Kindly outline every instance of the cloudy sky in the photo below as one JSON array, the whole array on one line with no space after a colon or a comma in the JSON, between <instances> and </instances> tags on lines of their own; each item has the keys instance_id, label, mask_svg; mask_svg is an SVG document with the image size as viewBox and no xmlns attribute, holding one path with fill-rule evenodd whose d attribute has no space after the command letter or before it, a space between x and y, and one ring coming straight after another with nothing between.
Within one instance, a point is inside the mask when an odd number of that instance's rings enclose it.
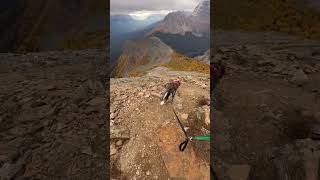
<instances>
[{"instance_id":1,"label":"cloudy sky","mask_svg":"<svg viewBox=\"0 0 320 180\"><path fill-rule=\"evenodd\" d=\"M199 2L201 0L111 0L110 3L111 7L110 5L111 14L129 14L133 16L141 17L142 18L149 15L156 14L167 14L168 12L177 10L192 11L196 6Z\"/></svg>"}]
</instances>

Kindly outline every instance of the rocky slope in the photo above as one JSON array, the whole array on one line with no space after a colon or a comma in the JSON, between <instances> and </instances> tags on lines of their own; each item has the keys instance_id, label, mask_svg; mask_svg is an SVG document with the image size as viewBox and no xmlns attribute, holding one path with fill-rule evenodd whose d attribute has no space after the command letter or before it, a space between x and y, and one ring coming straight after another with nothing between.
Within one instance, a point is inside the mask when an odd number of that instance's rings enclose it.
<instances>
[{"instance_id":1,"label":"rocky slope","mask_svg":"<svg viewBox=\"0 0 320 180\"><path fill-rule=\"evenodd\" d=\"M0 10L0 52L6 52L10 51L13 47L14 46L15 34L14 34L16 30L17 26L16 21L17 16L23 8L23 7L20 0L3 0L2 3Z\"/></svg>"},{"instance_id":2,"label":"rocky slope","mask_svg":"<svg viewBox=\"0 0 320 180\"><path fill-rule=\"evenodd\" d=\"M106 112L105 108L108 98L105 97L106 81L108 69L106 63L106 50L96 50L36 53L22 54L0 54L0 124L0 179L105 179L108 174L107 167L107 135Z\"/></svg>"},{"instance_id":3,"label":"rocky slope","mask_svg":"<svg viewBox=\"0 0 320 180\"><path fill-rule=\"evenodd\" d=\"M164 43L157 37L148 37L133 41L127 41L124 47L124 51L123 52L117 61L112 73L112 77L127 77L138 76L143 75L146 71L151 69L157 66L165 66L176 70L189 71L195 71L199 72L208 73L209 69L208 62L209 64L209 56L204 55L203 57L195 58L190 58L182 54L175 51L170 47ZM201 59L201 61L198 60Z\"/></svg>"},{"instance_id":4,"label":"rocky slope","mask_svg":"<svg viewBox=\"0 0 320 180\"><path fill-rule=\"evenodd\" d=\"M210 47L210 37L209 33L210 29L210 1L202 1L195 9L193 13L189 13L180 11L169 13L162 21L153 23L142 30L127 34L123 34L117 37L113 34L111 38L111 50L112 62L117 61L115 62L116 70L115 75L127 76L130 71L144 71L155 65L158 65L170 61L172 50L190 57L194 57L202 54ZM127 40L134 40L134 42L124 43ZM127 23L126 26L131 23ZM125 28L129 30L131 28ZM137 72L132 73L137 74Z\"/></svg>"},{"instance_id":5,"label":"rocky slope","mask_svg":"<svg viewBox=\"0 0 320 180\"><path fill-rule=\"evenodd\" d=\"M128 40L132 40L141 39L146 36L144 35L151 30L156 23L163 19L163 16L153 15L149 16L147 19L143 20L133 20L132 16L124 15L112 15L114 16L110 16L110 60L111 64L114 64L121 54L125 43Z\"/></svg>"},{"instance_id":6,"label":"rocky slope","mask_svg":"<svg viewBox=\"0 0 320 180\"><path fill-rule=\"evenodd\" d=\"M166 131L162 128L167 125L177 125L172 109L170 105L160 106L160 97L164 91L164 85L171 79L179 76L182 80L182 84L177 93L173 106L176 110L184 125L190 128L188 131L191 135L199 135L209 133L210 122L209 119L209 107L198 102L202 99L209 98L209 75L192 72L172 71L162 67L159 67L149 71L145 76L133 78L112 78L110 82L110 108L111 144L110 149L112 178L119 179L168 179L172 173L172 168L166 168L171 166L164 161L162 153L166 154L163 148L158 146L157 139L162 139L165 137L159 136L159 132ZM202 162L208 165L209 161L209 143L201 142L202 143L191 142L187 149L194 149L198 161ZM183 137L182 131L177 127L176 131L170 132ZM174 168L183 166L177 161ZM185 164L191 160L187 158ZM172 135L171 139L177 138ZM178 143L173 146L179 147ZM210 173L208 168L207 174Z\"/></svg>"},{"instance_id":7,"label":"rocky slope","mask_svg":"<svg viewBox=\"0 0 320 180\"><path fill-rule=\"evenodd\" d=\"M296 7L304 9L302 8L308 8L314 11L319 12L320 12L320 2L316 0L292 0L296 5Z\"/></svg>"},{"instance_id":8,"label":"rocky slope","mask_svg":"<svg viewBox=\"0 0 320 180\"><path fill-rule=\"evenodd\" d=\"M196 17L200 17L209 18L210 16L210 0L204 0L200 2L194 10L192 15Z\"/></svg>"},{"instance_id":9,"label":"rocky slope","mask_svg":"<svg viewBox=\"0 0 320 180\"><path fill-rule=\"evenodd\" d=\"M222 1L214 1L213 8L215 8L211 11L213 23L216 29L229 29L238 30L238 29L254 31L276 31L304 37L315 38L320 38L320 13L307 7L307 1L305 0L300 1L300 4L296 4L296 0L271 0L267 1L263 0L257 0L253 1L249 0L244 0L240 1L236 0L226 0Z\"/></svg>"},{"instance_id":10,"label":"rocky slope","mask_svg":"<svg viewBox=\"0 0 320 180\"><path fill-rule=\"evenodd\" d=\"M155 37L150 37L135 41L128 41L124 46L124 50L117 62L114 72L116 76L127 76L131 73L138 72L143 72L159 64L169 62L171 58L173 51L170 47L163 43L159 38Z\"/></svg>"},{"instance_id":11,"label":"rocky slope","mask_svg":"<svg viewBox=\"0 0 320 180\"><path fill-rule=\"evenodd\" d=\"M25 1L16 0L15 5L5 10L12 13L6 13L2 11L2 15L3 21L7 21L5 29L0 35L1 41L5 41L9 38L8 43L1 50L2 52L19 51L40 51L44 50L73 49L100 48L105 47L105 43L107 40L107 31L106 20L107 2L99 0L90 1L80 0L72 0L67 2L62 0L52 1L43 0Z\"/></svg>"},{"instance_id":12,"label":"rocky slope","mask_svg":"<svg viewBox=\"0 0 320 180\"><path fill-rule=\"evenodd\" d=\"M210 0L202 0L204 1L200 1L200 2L196 8L194 10L192 14L193 28L193 33L198 36L203 36L201 35L209 34L210 30Z\"/></svg>"},{"instance_id":13,"label":"rocky slope","mask_svg":"<svg viewBox=\"0 0 320 180\"><path fill-rule=\"evenodd\" d=\"M319 179L317 172L319 157L319 141L310 139L315 139L319 137L320 109L320 41L312 41L277 33L261 32L256 32L214 31L215 42L212 55L214 61L222 60L227 66L227 74L213 94L216 100L216 108L212 115L214 142L213 140L212 162L220 179L280 179L308 179L312 177Z\"/></svg>"},{"instance_id":14,"label":"rocky slope","mask_svg":"<svg viewBox=\"0 0 320 180\"><path fill-rule=\"evenodd\" d=\"M189 17L189 14L181 11L176 11L178 12L173 12L168 14L164 19L164 20L158 23L156 27L154 27L150 33L147 34L150 35L151 35L156 32L160 32L174 34L178 34L185 35L186 32L191 32L192 30L192 22Z\"/></svg>"},{"instance_id":15,"label":"rocky slope","mask_svg":"<svg viewBox=\"0 0 320 180\"><path fill-rule=\"evenodd\" d=\"M195 59L198 59L203 62L207 64L210 64L210 50L208 50L201 56L195 57Z\"/></svg>"}]
</instances>

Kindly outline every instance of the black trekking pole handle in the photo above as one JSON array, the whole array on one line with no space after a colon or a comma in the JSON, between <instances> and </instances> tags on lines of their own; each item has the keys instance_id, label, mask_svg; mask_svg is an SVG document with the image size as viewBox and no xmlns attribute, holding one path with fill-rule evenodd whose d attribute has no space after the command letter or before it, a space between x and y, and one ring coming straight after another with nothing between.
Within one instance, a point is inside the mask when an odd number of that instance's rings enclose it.
<instances>
[{"instance_id":1,"label":"black trekking pole handle","mask_svg":"<svg viewBox=\"0 0 320 180\"><path fill-rule=\"evenodd\" d=\"M186 139L186 140L182 142L179 146L179 150L183 152L187 146L188 145L189 139Z\"/></svg>"}]
</instances>

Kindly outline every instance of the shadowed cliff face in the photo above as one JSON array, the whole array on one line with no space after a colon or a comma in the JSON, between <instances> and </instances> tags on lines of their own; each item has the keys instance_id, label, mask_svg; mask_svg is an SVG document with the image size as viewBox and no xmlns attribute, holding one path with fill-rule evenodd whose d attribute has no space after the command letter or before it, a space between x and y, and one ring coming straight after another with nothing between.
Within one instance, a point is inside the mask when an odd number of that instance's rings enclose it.
<instances>
[{"instance_id":1,"label":"shadowed cliff face","mask_svg":"<svg viewBox=\"0 0 320 180\"><path fill-rule=\"evenodd\" d=\"M87 1L83 0L72 0L68 1L58 0L53 1L45 0L40 0L26 1L16 0L14 4L8 2L8 8L6 9L1 8L1 21L3 21L9 17L9 22L2 28L3 30L0 35L1 40L11 37L7 44L1 46L1 52L12 51L42 51L49 50L72 49L80 49L106 47L107 35L106 17L107 13L107 2L100 0ZM11 12L6 14L2 12Z\"/></svg>"},{"instance_id":2,"label":"shadowed cliff face","mask_svg":"<svg viewBox=\"0 0 320 180\"><path fill-rule=\"evenodd\" d=\"M13 1L8 0L4 0L1 2L0 13L0 52L6 52L13 48L15 39L15 30L17 25L16 20L22 8L21 4L19 0L11 0Z\"/></svg>"},{"instance_id":3,"label":"shadowed cliff face","mask_svg":"<svg viewBox=\"0 0 320 180\"><path fill-rule=\"evenodd\" d=\"M320 38L320 15L319 11L308 8L307 4L302 2L307 0L300 1L298 4L296 0L244 0L240 1L234 0L225 0L223 1L214 1L212 14L214 24L217 29L240 29L256 31L277 31L297 35L309 38Z\"/></svg>"},{"instance_id":4,"label":"shadowed cliff face","mask_svg":"<svg viewBox=\"0 0 320 180\"><path fill-rule=\"evenodd\" d=\"M298 6L302 7L306 7L318 12L320 12L320 1L316 0L291 0L294 1Z\"/></svg>"}]
</instances>

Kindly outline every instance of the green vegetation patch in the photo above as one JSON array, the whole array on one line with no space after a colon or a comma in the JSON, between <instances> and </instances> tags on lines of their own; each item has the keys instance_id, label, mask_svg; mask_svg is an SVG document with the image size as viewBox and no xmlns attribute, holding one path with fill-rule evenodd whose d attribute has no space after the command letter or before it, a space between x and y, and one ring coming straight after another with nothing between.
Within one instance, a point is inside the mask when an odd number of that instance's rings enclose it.
<instances>
[{"instance_id":1,"label":"green vegetation patch","mask_svg":"<svg viewBox=\"0 0 320 180\"><path fill-rule=\"evenodd\" d=\"M208 74L210 74L210 66L207 64L203 63L198 60L191 58L187 57L177 53L173 53L171 61L167 63L160 65L166 67L172 70L179 71L191 71L203 73Z\"/></svg>"}]
</instances>

